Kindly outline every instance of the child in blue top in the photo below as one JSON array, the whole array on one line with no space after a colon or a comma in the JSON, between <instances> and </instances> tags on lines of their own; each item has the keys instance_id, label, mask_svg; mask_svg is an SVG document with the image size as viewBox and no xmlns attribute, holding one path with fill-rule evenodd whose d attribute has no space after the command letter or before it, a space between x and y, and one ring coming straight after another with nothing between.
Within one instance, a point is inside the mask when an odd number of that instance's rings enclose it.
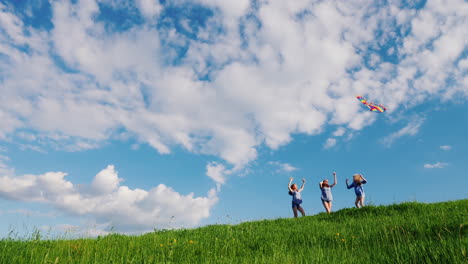
<instances>
[{"instance_id":1,"label":"child in blue top","mask_svg":"<svg viewBox=\"0 0 468 264\"><path fill-rule=\"evenodd\" d=\"M360 174L357 174L353 175L353 183L350 185L348 185L348 179L346 179L346 184L348 189L354 188L356 196L355 204L357 208L363 207L364 206L364 202L365 196L364 189L362 185L367 183L366 179Z\"/></svg>"},{"instance_id":2,"label":"child in blue top","mask_svg":"<svg viewBox=\"0 0 468 264\"><path fill-rule=\"evenodd\" d=\"M333 173L334 179L334 183L331 185L329 185L329 181L326 179L319 183L319 186L322 192L321 199L327 213L329 213L331 212L333 197L331 192L331 188L332 188L337 184L336 173L336 172Z\"/></svg>"},{"instance_id":3,"label":"child in blue top","mask_svg":"<svg viewBox=\"0 0 468 264\"><path fill-rule=\"evenodd\" d=\"M298 189L296 184L291 184L293 180L293 177L290 177L290 180L288 185L289 193L289 194L293 196L292 199L292 207L294 215L294 217L297 217L298 215L297 211L299 210L301 212L302 216L305 216L305 212L303 208L299 205L303 202L302 201L301 193L304 188L305 183L305 179L302 179L302 184L301 189Z\"/></svg>"}]
</instances>

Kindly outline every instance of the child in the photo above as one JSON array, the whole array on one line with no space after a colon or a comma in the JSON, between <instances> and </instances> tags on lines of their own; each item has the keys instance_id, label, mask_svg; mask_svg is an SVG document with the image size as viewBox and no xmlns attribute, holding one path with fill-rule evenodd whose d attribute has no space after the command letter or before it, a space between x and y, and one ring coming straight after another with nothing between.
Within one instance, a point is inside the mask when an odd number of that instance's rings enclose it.
<instances>
[{"instance_id":1,"label":"child","mask_svg":"<svg viewBox=\"0 0 468 264\"><path fill-rule=\"evenodd\" d=\"M295 219L298 215L297 211L299 210L301 212L302 216L306 216L305 215L304 209L299 205L302 203L301 193L304 188L305 183L305 179L302 179L302 184L301 189L298 190L296 183L291 185L293 178L294 177L290 177L290 180L288 185L289 193L289 194L293 196L292 199L292 207Z\"/></svg>"},{"instance_id":2,"label":"child","mask_svg":"<svg viewBox=\"0 0 468 264\"><path fill-rule=\"evenodd\" d=\"M348 179L346 179L346 184L348 189L354 188L356 196L355 204L357 208L363 207L364 206L364 202L365 196L364 190L362 185L367 183L366 179L360 174L357 174L353 175L353 183L350 185L348 185ZM360 207L359 205L360 203Z\"/></svg>"},{"instance_id":3,"label":"child","mask_svg":"<svg viewBox=\"0 0 468 264\"><path fill-rule=\"evenodd\" d=\"M331 212L333 196L332 197L331 188L333 187L337 184L336 173L336 172L333 173L334 179L334 183L331 185L329 185L329 181L326 179L319 183L319 186L322 192L322 194L321 199L327 213L329 213Z\"/></svg>"}]
</instances>

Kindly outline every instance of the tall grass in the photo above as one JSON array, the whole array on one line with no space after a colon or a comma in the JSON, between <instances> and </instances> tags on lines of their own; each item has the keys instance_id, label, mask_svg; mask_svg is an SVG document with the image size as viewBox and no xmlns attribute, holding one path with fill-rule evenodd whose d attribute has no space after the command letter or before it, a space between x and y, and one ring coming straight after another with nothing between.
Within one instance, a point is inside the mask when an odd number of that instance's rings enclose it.
<instances>
[{"instance_id":1,"label":"tall grass","mask_svg":"<svg viewBox=\"0 0 468 264\"><path fill-rule=\"evenodd\" d=\"M344 209L330 215L322 214L295 219L283 219L248 222L233 226L229 225L216 225L187 230L158 231L139 236L129 236L114 234L94 239L50 240L31 239L26 241L7 239L0 241L0 263L203 263L399 263L467 263L467 247L468 241L466 227L468 216L468 200L433 204L407 203L388 206L370 206L360 209Z\"/></svg>"}]
</instances>

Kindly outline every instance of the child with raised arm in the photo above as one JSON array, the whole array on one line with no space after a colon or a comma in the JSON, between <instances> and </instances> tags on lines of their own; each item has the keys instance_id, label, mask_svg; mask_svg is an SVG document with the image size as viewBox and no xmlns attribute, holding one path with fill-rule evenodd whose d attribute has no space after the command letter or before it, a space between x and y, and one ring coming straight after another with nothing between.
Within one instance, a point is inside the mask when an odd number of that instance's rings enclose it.
<instances>
[{"instance_id":1,"label":"child with raised arm","mask_svg":"<svg viewBox=\"0 0 468 264\"><path fill-rule=\"evenodd\" d=\"M319 185L320 188L322 192L321 199L327 213L331 213L331 212L333 197L331 192L331 188L332 188L337 184L336 173L336 172L333 173L334 179L334 183L331 185L329 185L329 181L326 179L320 182Z\"/></svg>"},{"instance_id":2,"label":"child with raised arm","mask_svg":"<svg viewBox=\"0 0 468 264\"><path fill-rule=\"evenodd\" d=\"M298 210L301 212L302 216L305 216L305 212L303 208L301 206L302 200L301 193L304 188L305 183L305 179L302 179L302 184L301 189L298 189L296 184L292 184L293 178L294 177L290 177L290 180L288 185L289 193L292 197L292 208L294 215L295 219L298 215Z\"/></svg>"},{"instance_id":3,"label":"child with raised arm","mask_svg":"<svg viewBox=\"0 0 468 264\"><path fill-rule=\"evenodd\" d=\"M362 185L367 183L366 179L360 174L357 174L353 175L353 183L350 185L348 185L348 179L346 179L346 184L348 189L354 188L356 196L355 205L358 209L359 208L364 206L364 202L365 196L364 189Z\"/></svg>"}]
</instances>

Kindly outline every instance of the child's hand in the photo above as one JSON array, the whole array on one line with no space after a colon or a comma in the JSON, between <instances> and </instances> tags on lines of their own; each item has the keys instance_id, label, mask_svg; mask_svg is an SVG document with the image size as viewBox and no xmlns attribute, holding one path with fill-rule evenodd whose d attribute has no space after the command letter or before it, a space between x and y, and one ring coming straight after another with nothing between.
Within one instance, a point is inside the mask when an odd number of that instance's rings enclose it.
<instances>
[{"instance_id":1,"label":"child's hand","mask_svg":"<svg viewBox=\"0 0 468 264\"><path fill-rule=\"evenodd\" d=\"M333 172L333 176L336 176L336 172Z\"/></svg>"},{"instance_id":2,"label":"child's hand","mask_svg":"<svg viewBox=\"0 0 468 264\"><path fill-rule=\"evenodd\" d=\"M293 179L293 177L290 177L291 182Z\"/></svg>"},{"instance_id":3,"label":"child's hand","mask_svg":"<svg viewBox=\"0 0 468 264\"><path fill-rule=\"evenodd\" d=\"M348 179L346 179L346 183L348 183Z\"/></svg>"},{"instance_id":4,"label":"child's hand","mask_svg":"<svg viewBox=\"0 0 468 264\"><path fill-rule=\"evenodd\" d=\"M304 182L305 184L306 181L303 177L302 182Z\"/></svg>"}]
</instances>

